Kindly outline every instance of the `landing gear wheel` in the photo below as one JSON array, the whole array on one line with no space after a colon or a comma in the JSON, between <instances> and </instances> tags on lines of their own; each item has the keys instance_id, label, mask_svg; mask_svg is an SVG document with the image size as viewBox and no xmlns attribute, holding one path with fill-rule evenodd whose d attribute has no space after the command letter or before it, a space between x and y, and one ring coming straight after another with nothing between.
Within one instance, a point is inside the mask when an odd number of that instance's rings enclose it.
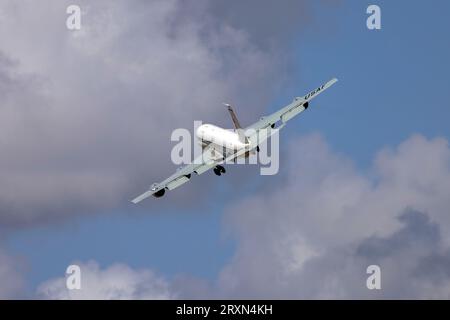
<instances>
[{"instance_id":1,"label":"landing gear wheel","mask_svg":"<svg viewBox=\"0 0 450 320\"><path fill-rule=\"evenodd\" d=\"M260 152L260 149L258 145L256 148L257 153L258 152Z\"/></svg>"},{"instance_id":2,"label":"landing gear wheel","mask_svg":"<svg viewBox=\"0 0 450 320\"><path fill-rule=\"evenodd\" d=\"M220 165L216 166L216 167L221 173L225 173L226 171L224 167Z\"/></svg>"},{"instance_id":3,"label":"landing gear wheel","mask_svg":"<svg viewBox=\"0 0 450 320\"><path fill-rule=\"evenodd\" d=\"M222 175L221 174L220 168L219 170L217 167L213 169L214 173L218 176Z\"/></svg>"}]
</instances>

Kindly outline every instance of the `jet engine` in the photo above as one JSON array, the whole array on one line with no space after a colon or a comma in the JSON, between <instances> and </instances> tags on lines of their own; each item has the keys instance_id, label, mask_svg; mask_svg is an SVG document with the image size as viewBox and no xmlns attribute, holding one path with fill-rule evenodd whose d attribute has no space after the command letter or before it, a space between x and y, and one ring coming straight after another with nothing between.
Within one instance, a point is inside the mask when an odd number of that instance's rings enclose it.
<instances>
[{"instance_id":1,"label":"jet engine","mask_svg":"<svg viewBox=\"0 0 450 320\"><path fill-rule=\"evenodd\" d=\"M164 188L160 190L153 194L153 196L157 198L161 197L165 194L165 190Z\"/></svg>"}]
</instances>

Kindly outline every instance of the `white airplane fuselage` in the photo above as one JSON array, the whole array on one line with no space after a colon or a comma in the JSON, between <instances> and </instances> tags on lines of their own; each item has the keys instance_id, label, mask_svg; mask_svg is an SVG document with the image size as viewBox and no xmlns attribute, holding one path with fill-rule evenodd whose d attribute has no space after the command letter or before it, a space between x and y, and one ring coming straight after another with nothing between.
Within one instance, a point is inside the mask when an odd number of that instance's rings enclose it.
<instances>
[{"instance_id":1,"label":"white airplane fuselage","mask_svg":"<svg viewBox=\"0 0 450 320\"><path fill-rule=\"evenodd\" d=\"M214 143L215 145L222 146L228 149L239 150L249 145L244 143L239 140L239 136L237 133L230 130L224 129L211 124L205 124L198 127L196 131L196 136L203 147L210 143Z\"/></svg>"}]
</instances>

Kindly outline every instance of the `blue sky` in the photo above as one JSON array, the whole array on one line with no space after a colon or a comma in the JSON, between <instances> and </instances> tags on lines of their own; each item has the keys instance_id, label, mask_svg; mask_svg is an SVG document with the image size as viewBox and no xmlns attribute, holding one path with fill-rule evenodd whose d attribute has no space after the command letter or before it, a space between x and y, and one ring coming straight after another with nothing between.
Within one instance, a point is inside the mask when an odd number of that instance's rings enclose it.
<instances>
[{"instance_id":1,"label":"blue sky","mask_svg":"<svg viewBox=\"0 0 450 320\"><path fill-rule=\"evenodd\" d=\"M283 158L289 141L294 137L314 132L320 132L333 150L351 158L356 166L364 170L371 167L374 156L383 147L394 147L416 132L432 139L437 136L450 137L449 84L450 64L449 19L450 5L449 1L436 1L432 4L422 1L342 1L339 5L328 7L315 3L313 21L300 29L289 45L295 63L290 68L290 77L282 90L254 118L283 106L295 96L302 95L333 77L337 77L339 82L312 103L310 109L288 125L282 134ZM233 188L226 174L207 194L201 194L201 214L196 207L185 210L178 206L162 205L153 212L145 212L145 208L126 203L111 212L96 212L49 225L36 226L15 231L6 239L6 248L15 255L23 257L29 265L26 275L29 292L46 279L63 276L66 267L74 261L96 260L103 267L120 261L136 268L150 268L169 279L178 274L186 274L214 281L224 266L235 255L236 239L227 233L224 227L223 215L231 200L239 200L267 182L277 178L263 178L256 174L247 182L248 192L239 195L233 194ZM366 27L366 9L369 4L378 4L382 11L382 30L369 31ZM280 167L280 175L286 175L285 168ZM169 158L169 154L161 153L158 157ZM160 172L162 177L171 172ZM172 143L167 135L167 144Z\"/></svg>"}]
</instances>

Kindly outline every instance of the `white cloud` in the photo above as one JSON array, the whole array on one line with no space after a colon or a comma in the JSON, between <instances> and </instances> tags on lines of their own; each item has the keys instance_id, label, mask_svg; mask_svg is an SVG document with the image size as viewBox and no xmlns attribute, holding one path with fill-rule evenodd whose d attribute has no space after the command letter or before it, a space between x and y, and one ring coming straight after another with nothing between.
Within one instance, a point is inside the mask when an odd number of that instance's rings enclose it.
<instances>
[{"instance_id":1,"label":"white cloud","mask_svg":"<svg viewBox=\"0 0 450 320\"><path fill-rule=\"evenodd\" d=\"M428 276L432 271L419 267L431 252L438 257L431 261L441 261L450 258L446 248L450 248L449 233L450 223L448 212L450 205L450 150L444 138L427 139L419 135L414 135L395 148L382 150L376 157L373 168L367 173L361 172L353 166L351 160L332 151L320 135L311 135L292 140L287 157L287 166L280 171L286 175L279 185L272 185L232 206L227 210L226 219L229 229L239 241L234 259L223 269L218 286L224 296L233 297L343 298L348 297L418 297L435 296L448 297L450 278L444 274L440 282L434 284L440 293L421 292L418 287L433 287ZM366 266L384 262L385 288L381 293L371 292L365 288ZM385 256L360 252L366 243L396 243L402 249ZM419 218L407 212L417 209ZM402 236L417 233L417 239ZM416 241L414 250L407 245L412 241Z\"/></svg>"},{"instance_id":2,"label":"white cloud","mask_svg":"<svg viewBox=\"0 0 450 320\"><path fill-rule=\"evenodd\" d=\"M48 280L39 286L37 290L37 296L46 299L73 299L77 300L82 299L128 299L169 299L175 297L169 290L169 286L166 280L158 276L152 270L135 270L124 264L114 264L102 270L96 262L90 261L91 262L79 264L81 271L81 289L68 290L66 286L66 278L62 277Z\"/></svg>"}]
</instances>

